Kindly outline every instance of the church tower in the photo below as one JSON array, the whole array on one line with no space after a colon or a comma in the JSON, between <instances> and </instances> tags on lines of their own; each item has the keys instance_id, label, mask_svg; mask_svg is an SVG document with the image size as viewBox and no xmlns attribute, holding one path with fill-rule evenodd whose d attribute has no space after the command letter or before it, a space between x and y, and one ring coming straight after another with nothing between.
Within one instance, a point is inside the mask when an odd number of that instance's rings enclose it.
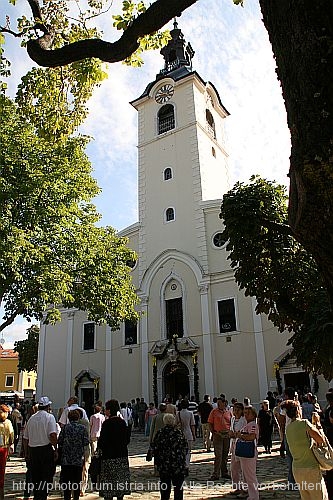
<instances>
[{"instance_id":1,"label":"church tower","mask_svg":"<svg viewBox=\"0 0 333 500\"><path fill-rule=\"evenodd\" d=\"M204 218L202 204L208 200L220 200L228 188L227 157L224 141L224 120L228 115L214 86L209 82L205 82L192 68L192 60L194 52L190 44L185 42L183 34L175 20L169 43L161 50L164 60L164 67L153 82L149 83L142 95L131 103L138 110L138 122L139 220L140 226L139 249L139 273L141 278L149 263L166 248L173 248L193 254L207 272L207 254Z\"/></svg>"}]
</instances>

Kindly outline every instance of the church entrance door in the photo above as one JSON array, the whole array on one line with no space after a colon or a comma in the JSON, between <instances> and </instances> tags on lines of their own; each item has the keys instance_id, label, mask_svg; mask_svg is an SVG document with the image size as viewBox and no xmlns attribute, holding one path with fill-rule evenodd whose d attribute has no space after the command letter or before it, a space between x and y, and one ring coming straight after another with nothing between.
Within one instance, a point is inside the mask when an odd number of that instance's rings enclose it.
<instances>
[{"instance_id":1,"label":"church entrance door","mask_svg":"<svg viewBox=\"0 0 333 500\"><path fill-rule=\"evenodd\" d=\"M93 414L94 410L93 409L95 401L95 391L93 387L80 387L81 393L81 403L84 403L84 407L89 418Z\"/></svg>"},{"instance_id":2,"label":"church entrance door","mask_svg":"<svg viewBox=\"0 0 333 500\"><path fill-rule=\"evenodd\" d=\"M189 373L188 369L184 363L178 361L175 363L168 363L165 368L163 376L164 390L164 395L170 395L175 403L178 398L179 393L184 397L185 396L190 397L190 392Z\"/></svg>"},{"instance_id":3,"label":"church entrance door","mask_svg":"<svg viewBox=\"0 0 333 500\"><path fill-rule=\"evenodd\" d=\"M309 391L311 386L310 381L309 374L306 372L298 372L294 373L285 373L284 375L284 379L285 387L292 387L296 390L302 393L307 392Z\"/></svg>"}]
</instances>

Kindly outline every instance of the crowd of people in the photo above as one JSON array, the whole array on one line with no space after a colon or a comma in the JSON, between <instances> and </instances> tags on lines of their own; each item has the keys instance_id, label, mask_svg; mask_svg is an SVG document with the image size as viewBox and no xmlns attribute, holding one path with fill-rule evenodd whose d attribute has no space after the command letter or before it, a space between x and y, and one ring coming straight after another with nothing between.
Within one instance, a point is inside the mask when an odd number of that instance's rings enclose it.
<instances>
[{"instance_id":1,"label":"crowd of people","mask_svg":"<svg viewBox=\"0 0 333 500\"><path fill-rule=\"evenodd\" d=\"M272 437L275 429L280 437L280 456L286 458L288 466L288 487L292 489L297 485L302 500L333 500L333 470L326 471L325 478L311 448L312 441L321 446L327 440L333 445L333 391L326 393L327 405L323 410L311 392L301 396L292 388L286 388L282 397L269 391L265 400L261 401L258 413L247 396L241 402L233 397L229 403L224 393L212 399L207 394L199 404L194 397L188 398L180 395L175 403L168 394L157 409L153 403L147 404L143 398L137 398L128 403L112 399L103 404L99 400L94 406L94 413L89 416L84 407L80 406L76 396L71 396L55 418L51 410L52 402L46 395L29 405L29 412L21 411L18 402L12 407L0 404L0 500L4 499L4 476L7 457L16 450L22 428L22 449L27 465L25 499L33 495L35 500L46 500L52 484L57 465L61 466L60 477L64 500L70 500L71 496L76 500L85 495L88 483L89 474L94 488L107 500L114 498L122 499L129 492L130 476L128 446L133 430L147 436L148 456L154 459L154 473L159 476L161 500L169 500L173 484L175 500L183 500L183 483L189 473L193 443L201 437L204 452L214 451L214 464L210 481L224 480L232 482L233 490L231 494L238 498L259 499L257 472L257 461L259 452L269 455L272 449Z\"/></svg>"}]
</instances>

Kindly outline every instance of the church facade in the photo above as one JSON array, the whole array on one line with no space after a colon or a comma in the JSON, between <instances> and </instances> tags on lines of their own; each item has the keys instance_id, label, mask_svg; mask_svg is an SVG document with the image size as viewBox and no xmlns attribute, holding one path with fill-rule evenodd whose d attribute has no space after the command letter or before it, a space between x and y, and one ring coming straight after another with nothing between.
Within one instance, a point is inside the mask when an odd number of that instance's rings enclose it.
<instances>
[{"instance_id":1,"label":"church facade","mask_svg":"<svg viewBox=\"0 0 333 500\"><path fill-rule=\"evenodd\" d=\"M70 394L75 394L89 407L98 399L104 401L112 397L126 401L139 396L158 404L168 393L175 398L180 393L202 399L204 394L217 395L223 392L228 398L249 396L254 404L265 398L268 390L281 391L283 386L314 387L318 379L295 365L287 345L288 335L279 333L264 315L255 314L255 299L247 297L238 289L228 262L219 215L222 195L229 189L227 155L225 141L224 124L229 114L213 84L206 82L192 68L193 49L185 41L181 31L175 22L171 42L161 51L165 64L164 68L137 99L131 102L138 113L138 169L139 221L121 231L119 235L128 237L130 246L139 256L133 265L132 274L140 301L138 309L141 314L138 324L124 323L117 333L88 321L84 312L76 310L63 310L61 323L41 326L38 366L37 395L47 394L58 408L63 406ZM328 384L319 378L319 396L322 400Z\"/></svg>"}]
</instances>

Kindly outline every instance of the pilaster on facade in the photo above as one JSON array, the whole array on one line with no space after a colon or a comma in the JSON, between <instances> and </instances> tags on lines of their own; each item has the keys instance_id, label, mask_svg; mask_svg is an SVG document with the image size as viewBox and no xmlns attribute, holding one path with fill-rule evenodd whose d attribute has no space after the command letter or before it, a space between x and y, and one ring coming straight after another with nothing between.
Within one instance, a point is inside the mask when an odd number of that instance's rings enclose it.
<instances>
[{"instance_id":1,"label":"pilaster on facade","mask_svg":"<svg viewBox=\"0 0 333 500\"><path fill-rule=\"evenodd\" d=\"M193 219L195 222L195 226L197 245L198 258L206 274L208 271L208 254L205 239L205 224L204 215L200 206L200 202L202 201L201 176L200 171L200 160L198 148L198 139L196 130L194 127L191 139L191 150L192 180L193 205L194 207Z\"/></svg>"},{"instance_id":2,"label":"pilaster on facade","mask_svg":"<svg viewBox=\"0 0 333 500\"><path fill-rule=\"evenodd\" d=\"M23 373L22 371L18 373L18 389L17 387L18 392L22 393L23 391L23 379L24 371Z\"/></svg>"},{"instance_id":3,"label":"pilaster on facade","mask_svg":"<svg viewBox=\"0 0 333 500\"><path fill-rule=\"evenodd\" d=\"M36 399L38 400L43 394L44 369L45 365L46 340L46 324L44 323L45 317L43 319L40 329L39 339L38 352L38 373L36 383Z\"/></svg>"},{"instance_id":4,"label":"pilaster on facade","mask_svg":"<svg viewBox=\"0 0 333 500\"><path fill-rule=\"evenodd\" d=\"M112 390L112 331L110 326L106 326L105 345L105 366L104 389L104 399L105 401L111 398Z\"/></svg>"},{"instance_id":5,"label":"pilaster on facade","mask_svg":"<svg viewBox=\"0 0 333 500\"><path fill-rule=\"evenodd\" d=\"M140 322L140 335L141 357L141 393L147 402L149 399L149 354L148 331L148 296L139 294L140 302L140 309L142 314Z\"/></svg>"},{"instance_id":6,"label":"pilaster on facade","mask_svg":"<svg viewBox=\"0 0 333 500\"><path fill-rule=\"evenodd\" d=\"M253 296L251 299L252 307L253 320L255 341L256 355L257 366L260 398L264 400L267 393L268 388L268 384L266 362L266 357L263 337L261 316L256 313L255 309L257 304L256 300Z\"/></svg>"},{"instance_id":7,"label":"pilaster on facade","mask_svg":"<svg viewBox=\"0 0 333 500\"><path fill-rule=\"evenodd\" d=\"M138 145L140 145L143 143L145 135L145 126L144 113L144 109L142 106L138 111Z\"/></svg>"},{"instance_id":8,"label":"pilaster on facade","mask_svg":"<svg viewBox=\"0 0 333 500\"><path fill-rule=\"evenodd\" d=\"M211 329L210 316L209 312L210 308L209 283L206 282L199 285L199 289L201 306L202 330L202 335L204 367L205 385L205 391L207 394L214 395L215 393L214 389L213 364Z\"/></svg>"},{"instance_id":9,"label":"pilaster on facade","mask_svg":"<svg viewBox=\"0 0 333 500\"><path fill-rule=\"evenodd\" d=\"M146 209L147 211L146 202L146 180L145 157L145 153L143 148L139 148L139 158L138 181L138 189L139 211L139 218L140 226L139 233L138 252L140 256L138 264L139 282L141 282L144 272L146 268Z\"/></svg>"},{"instance_id":10,"label":"pilaster on facade","mask_svg":"<svg viewBox=\"0 0 333 500\"><path fill-rule=\"evenodd\" d=\"M186 113L188 117L188 123L191 124L196 121L195 110L195 106L193 105L194 101L194 97L193 86L191 85L187 85L186 90Z\"/></svg>"},{"instance_id":11,"label":"pilaster on facade","mask_svg":"<svg viewBox=\"0 0 333 500\"><path fill-rule=\"evenodd\" d=\"M67 400L72 391L72 360L73 342L74 320L75 315L75 311L71 310L67 312L67 335L66 356L66 360L64 394L64 401L68 401Z\"/></svg>"}]
</instances>

